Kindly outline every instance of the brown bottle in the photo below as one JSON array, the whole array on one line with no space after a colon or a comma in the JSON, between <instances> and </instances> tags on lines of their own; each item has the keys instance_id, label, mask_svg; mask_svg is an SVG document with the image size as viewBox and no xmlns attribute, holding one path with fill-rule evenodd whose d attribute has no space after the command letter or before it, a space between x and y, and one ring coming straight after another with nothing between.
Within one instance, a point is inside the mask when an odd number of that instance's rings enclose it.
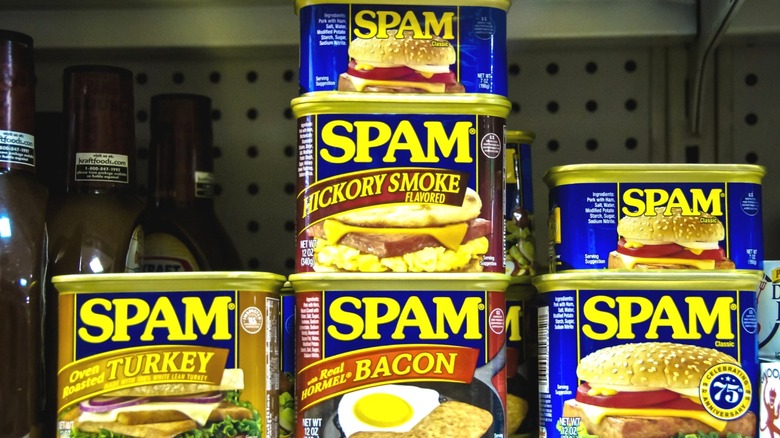
<instances>
[{"instance_id":1,"label":"brown bottle","mask_svg":"<svg viewBox=\"0 0 780 438\"><path fill-rule=\"evenodd\" d=\"M205 96L190 94L164 94L153 96L151 102L151 132L148 205L144 221L145 239L144 271L151 272L240 270L242 265L238 254L215 212L213 199L215 183L212 158L213 136L211 121L211 100Z\"/></svg>"},{"instance_id":2,"label":"brown bottle","mask_svg":"<svg viewBox=\"0 0 780 438\"><path fill-rule=\"evenodd\" d=\"M64 117L61 111L37 111L35 117L36 176L42 181L49 191L49 203L53 202L65 194L67 180L66 175L67 149L65 144Z\"/></svg>"},{"instance_id":3,"label":"brown bottle","mask_svg":"<svg viewBox=\"0 0 780 438\"><path fill-rule=\"evenodd\" d=\"M35 177L34 119L35 115L33 48L32 38L26 35L9 31L0 31L0 74L3 79L0 83L0 349L4 357L0 362L0 436L9 438L41 436L43 388L41 384L42 362L41 326L42 320L42 281L45 276L45 247L46 243L45 216L48 190Z\"/></svg>"},{"instance_id":4,"label":"brown bottle","mask_svg":"<svg viewBox=\"0 0 780 438\"><path fill-rule=\"evenodd\" d=\"M143 232L139 222L143 204L136 195L135 180L135 142L132 73L126 69L109 66L80 65L66 68L64 72L64 109L66 137L68 153L66 190L62 200L50 205L48 214L49 246L49 277L67 274L90 274L136 272L140 271L143 252ZM57 402L57 336L59 332L57 291L52 286L47 292L48 307L46 316L47 348L47 361L48 416L53 428ZM53 429L47 436L59 436Z\"/></svg>"}]
</instances>

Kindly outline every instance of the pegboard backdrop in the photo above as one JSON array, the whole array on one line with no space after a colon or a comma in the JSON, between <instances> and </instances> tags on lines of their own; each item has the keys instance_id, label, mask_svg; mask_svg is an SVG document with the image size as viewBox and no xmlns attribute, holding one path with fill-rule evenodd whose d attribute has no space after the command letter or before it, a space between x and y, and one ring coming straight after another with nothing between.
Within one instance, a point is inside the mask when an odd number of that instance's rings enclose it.
<instances>
[{"instance_id":1,"label":"pegboard backdrop","mask_svg":"<svg viewBox=\"0 0 780 438\"><path fill-rule=\"evenodd\" d=\"M703 127L718 133L701 135L718 139L713 143L697 144L697 155L674 150L690 148L689 140L674 145L676 121L670 120L685 102L674 95L685 86L671 81L686 65L669 60L684 47L630 46L534 48L512 41L508 55L509 95L513 108L508 120L508 128L533 131L537 134L532 148L538 259L546 261L547 188L541 178L553 166L578 163L680 162L676 157L707 162L758 163L769 168L764 184L766 258L780 258L779 232L780 208L773 204L780 186L780 165L773 164L780 136L780 116L773 106L780 91L778 45L730 45L721 49L717 64L717 84L713 85L717 106L710 109L714 119ZM215 145L215 171L219 186L216 204L218 213L249 269L289 274L293 271L296 158L296 132L289 101L298 94L297 47L231 51L112 51L44 52L36 58L38 111L61 111L62 71L68 64L101 63L126 67L134 72L139 186L143 195L147 176L149 131L148 116L151 96L158 93L187 92L203 94L212 98Z\"/></svg>"},{"instance_id":2,"label":"pegboard backdrop","mask_svg":"<svg viewBox=\"0 0 780 438\"><path fill-rule=\"evenodd\" d=\"M204 94L212 99L212 120L215 147L214 164L218 187L215 202L218 215L240 253L248 269L289 274L293 269L296 152L295 122L290 111L290 101L298 92L296 47L289 56L278 58L265 56L215 56L202 53L156 53L126 54L120 58L108 53L89 54L63 58L58 55L48 62L45 56L36 63L37 85L37 110L42 111L62 111L62 71L68 64L95 63L114 65L130 69L134 74L138 179L140 194L144 195L147 181L150 99L154 94L175 92Z\"/></svg>"}]
</instances>

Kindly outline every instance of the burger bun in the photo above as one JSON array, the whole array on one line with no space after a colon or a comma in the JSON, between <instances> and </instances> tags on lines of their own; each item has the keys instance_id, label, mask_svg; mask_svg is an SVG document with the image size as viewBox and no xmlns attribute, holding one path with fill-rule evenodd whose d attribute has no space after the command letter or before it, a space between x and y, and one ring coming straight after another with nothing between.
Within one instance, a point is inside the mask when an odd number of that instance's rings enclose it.
<instances>
[{"instance_id":1,"label":"burger bun","mask_svg":"<svg viewBox=\"0 0 780 438\"><path fill-rule=\"evenodd\" d=\"M725 230L720 220L708 213L702 212L696 216L683 216L680 209L674 208L668 215L663 207L657 207L653 216L625 216L618 222L617 233L627 240L643 242L719 242L725 238Z\"/></svg>"},{"instance_id":2,"label":"burger bun","mask_svg":"<svg viewBox=\"0 0 780 438\"><path fill-rule=\"evenodd\" d=\"M430 39L415 39L411 31L404 32L403 37L397 38L397 29L387 30L388 38L372 38L364 39L358 38L352 41L348 50L349 56L359 62L367 63L378 66L392 66L396 65L413 66L423 66L427 65L440 66L448 66L456 62L456 52L449 42L437 36ZM448 67L439 72L449 72Z\"/></svg>"},{"instance_id":3,"label":"burger bun","mask_svg":"<svg viewBox=\"0 0 780 438\"><path fill-rule=\"evenodd\" d=\"M698 388L699 381L708 368L721 363L740 364L735 358L718 350L699 346L667 342L643 342L622 344L597 350L581 359L577 369L577 377L593 386L621 389L629 388L642 389L670 389L681 390L687 388Z\"/></svg>"}]
</instances>

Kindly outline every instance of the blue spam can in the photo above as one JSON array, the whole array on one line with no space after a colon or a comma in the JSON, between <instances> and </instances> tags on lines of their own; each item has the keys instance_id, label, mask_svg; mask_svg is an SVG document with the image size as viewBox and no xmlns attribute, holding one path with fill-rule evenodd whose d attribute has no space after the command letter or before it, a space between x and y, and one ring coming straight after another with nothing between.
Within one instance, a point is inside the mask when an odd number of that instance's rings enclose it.
<instances>
[{"instance_id":1,"label":"blue spam can","mask_svg":"<svg viewBox=\"0 0 780 438\"><path fill-rule=\"evenodd\" d=\"M550 242L549 265L550 272L585 269L633 269L640 270L663 269L735 269L762 270L763 249L761 180L765 173L763 166L728 164L585 164L553 167L545 174L544 180L549 187L549 234Z\"/></svg>"},{"instance_id":2,"label":"blue spam can","mask_svg":"<svg viewBox=\"0 0 780 438\"><path fill-rule=\"evenodd\" d=\"M347 1L297 0L295 4L300 20L300 92L340 91L410 93L484 93L507 96L506 15L510 5L509 0L455 0L436 2L414 0L394 1Z\"/></svg>"},{"instance_id":3,"label":"blue spam can","mask_svg":"<svg viewBox=\"0 0 780 438\"><path fill-rule=\"evenodd\" d=\"M684 436L757 437L759 394L756 293L761 277L761 271L656 272L579 271L538 276L532 280L539 293L538 328L540 436L552 438L594 436L661 438Z\"/></svg>"},{"instance_id":4,"label":"blue spam can","mask_svg":"<svg viewBox=\"0 0 780 438\"><path fill-rule=\"evenodd\" d=\"M390 95L333 92L312 94L293 99L292 109L298 121L297 237L296 272L505 272L503 220L504 131L510 106L507 98L476 94L444 95Z\"/></svg>"},{"instance_id":5,"label":"blue spam can","mask_svg":"<svg viewBox=\"0 0 780 438\"><path fill-rule=\"evenodd\" d=\"M295 314L296 309L294 292L289 281L285 281L280 293L280 321L279 326L280 336L279 340L280 352L280 374L279 379L280 383L279 400L279 438L294 438L296 416L295 393L296 359L297 351L296 347Z\"/></svg>"}]
</instances>

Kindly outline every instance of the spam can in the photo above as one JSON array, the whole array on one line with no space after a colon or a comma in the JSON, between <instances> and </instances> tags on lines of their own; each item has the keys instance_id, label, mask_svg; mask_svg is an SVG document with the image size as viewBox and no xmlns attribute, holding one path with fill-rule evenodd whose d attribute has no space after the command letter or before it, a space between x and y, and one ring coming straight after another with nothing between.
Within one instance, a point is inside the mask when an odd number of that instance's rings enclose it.
<instances>
[{"instance_id":1,"label":"spam can","mask_svg":"<svg viewBox=\"0 0 780 438\"><path fill-rule=\"evenodd\" d=\"M763 248L761 182L766 170L761 166L729 164L588 164L554 167L547 172L544 179L550 189L549 203L550 272L584 269L731 269L762 270Z\"/></svg>"},{"instance_id":2,"label":"spam can","mask_svg":"<svg viewBox=\"0 0 780 438\"><path fill-rule=\"evenodd\" d=\"M432 436L473 438L505 436L506 355L505 342L505 293L509 280L507 274L385 274L301 273L289 276L296 293L299 342L297 386L298 412L296 436L325 438L391 436Z\"/></svg>"},{"instance_id":3,"label":"spam can","mask_svg":"<svg viewBox=\"0 0 780 438\"><path fill-rule=\"evenodd\" d=\"M447 96L413 95L407 97L334 93L310 95L293 99L292 108L298 121L297 235L296 272L418 272L422 273L457 272L505 272L503 223L504 131L510 104L505 98L474 95Z\"/></svg>"},{"instance_id":4,"label":"spam can","mask_svg":"<svg viewBox=\"0 0 780 438\"><path fill-rule=\"evenodd\" d=\"M508 0L454 0L434 2L414 0L394 1L367 1L297 0L295 4L300 20L300 86L302 93L326 91L403 93L483 93L507 96L507 72L506 45Z\"/></svg>"},{"instance_id":5,"label":"spam can","mask_svg":"<svg viewBox=\"0 0 780 438\"><path fill-rule=\"evenodd\" d=\"M295 337L295 296L291 285L288 280L282 288L280 294L280 337L279 341L281 369L279 391L279 438L289 438L294 437L296 411L295 398L296 360L297 353Z\"/></svg>"},{"instance_id":6,"label":"spam can","mask_svg":"<svg viewBox=\"0 0 780 438\"><path fill-rule=\"evenodd\" d=\"M278 437L279 354L278 337L279 294L284 276L255 272L190 272L178 273L71 275L53 277L53 282L59 293L58 423L58 437L141 436L238 436L248 438Z\"/></svg>"},{"instance_id":7,"label":"spam can","mask_svg":"<svg viewBox=\"0 0 780 438\"><path fill-rule=\"evenodd\" d=\"M506 292L506 339L507 361L507 436L511 438L527 438L537 436L538 426L537 352L536 292L529 277L513 277Z\"/></svg>"},{"instance_id":8,"label":"spam can","mask_svg":"<svg viewBox=\"0 0 780 438\"><path fill-rule=\"evenodd\" d=\"M765 260L763 264L764 268L764 278L760 286L758 294L758 306L759 328L758 338L759 342L759 357L762 362L780 362L780 261L774 260Z\"/></svg>"},{"instance_id":9,"label":"spam can","mask_svg":"<svg viewBox=\"0 0 780 438\"><path fill-rule=\"evenodd\" d=\"M505 232L506 270L510 275L531 277L537 274L536 263L536 253L533 196L533 180L531 158L531 145L535 138L535 133L528 131L508 130L506 134L506 173Z\"/></svg>"},{"instance_id":10,"label":"spam can","mask_svg":"<svg viewBox=\"0 0 780 438\"><path fill-rule=\"evenodd\" d=\"M689 436L728 437L757 437L759 370L758 362L756 293L761 277L761 271L734 270L684 273L672 272L587 271L541 275L532 280L539 293L538 326L540 437L626 437L661 438Z\"/></svg>"}]
</instances>

